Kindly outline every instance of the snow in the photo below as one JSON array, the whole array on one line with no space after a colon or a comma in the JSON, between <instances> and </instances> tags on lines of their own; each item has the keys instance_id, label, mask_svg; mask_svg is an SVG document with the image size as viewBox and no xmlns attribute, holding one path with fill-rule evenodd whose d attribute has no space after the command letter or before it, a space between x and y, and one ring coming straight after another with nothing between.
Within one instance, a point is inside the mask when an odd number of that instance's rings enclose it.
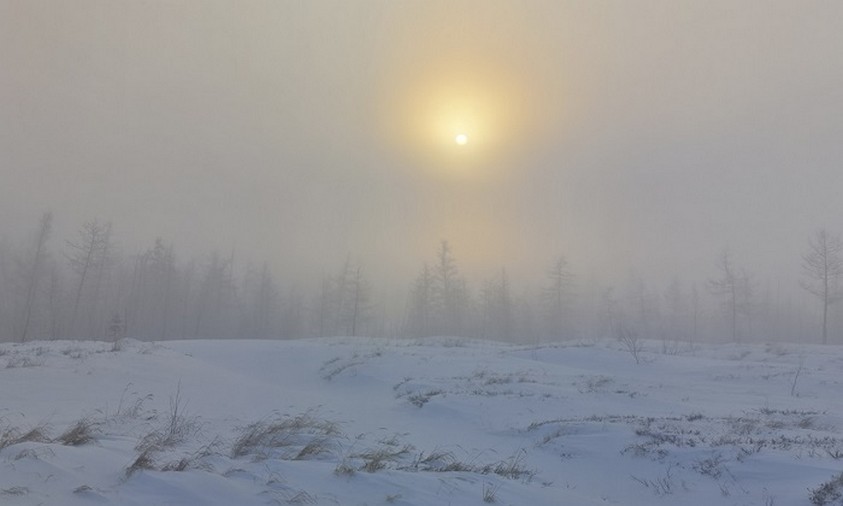
<instances>
[{"instance_id":1,"label":"snow","mask_svg":"<svg viewBox=\"0 0 843 506\"><path fill-rule=\"evenodd\" d=\"M0 503L14 505L226 505L309 504L479 505L488 503L520 505L597 504L646 505L810 505L810 493L843 469L843 405L838 398L843 378L843 348L784 344L706 345L671 353L658 342L646 342L641 365L615 341L526 346L450 338L407 340L325 338L288 341L197 340L150 343L129 340L118 343L56 341L0 345ZM82 418L93 430L93 441L72 447L58 437ZM150 463L129 471L145 449ZM42 430L41 437L20 437L34 427ZM249 445L242 438L250 429L255 437Z\"/></svg>"}]
</instances>

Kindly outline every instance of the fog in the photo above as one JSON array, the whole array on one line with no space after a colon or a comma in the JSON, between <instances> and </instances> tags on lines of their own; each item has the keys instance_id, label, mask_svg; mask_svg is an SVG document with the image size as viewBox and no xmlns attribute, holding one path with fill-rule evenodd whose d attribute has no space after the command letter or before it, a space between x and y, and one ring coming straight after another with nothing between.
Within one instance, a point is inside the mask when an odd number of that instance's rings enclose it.
<instances>
[{"instance_id":1,"label":"fog","mask_svg":"<svg viewBox=\"0 0 843 506\"><path fill-rule=\"evenodd\" d=\"M577 282L577 292L598 306L599 293L643 283L659 299L673 279L698 288L717 318L717 300L708 288L724 251L753 278L758 300L792 300L807 322L818 311L813 297L799 286L804 255L816 230L843 231L843 142L843 4L835 2L746 1L594 2L531 1L143 2L0 0L0 230L9 278L29 254L42 212L53 211L50 262L67 270L68 244L86 222L112 223L113 241L125 266L161 238L183 266L195 259L198 274L214 252L230 260L238 278L267 263L282 294L295 287L306 301L348 261L366 274L381 334L403 326L411 283L447 240L469 291L479 298L484 282L506 270L519 297L539 291L556 259L564 255ZM62 275L68 294L82 286L70 269ZM453 143L457 132L469 135L465 147ZM817 334L799 322L801 334Z\"/></svg>"}]
</instances>

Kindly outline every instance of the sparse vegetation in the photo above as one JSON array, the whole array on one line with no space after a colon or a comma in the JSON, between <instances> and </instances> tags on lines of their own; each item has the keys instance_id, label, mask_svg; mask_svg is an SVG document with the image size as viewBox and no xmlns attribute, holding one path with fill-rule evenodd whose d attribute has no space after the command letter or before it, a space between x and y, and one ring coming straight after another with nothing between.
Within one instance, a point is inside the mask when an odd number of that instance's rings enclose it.
<instances>
[{"instance_id":1,"label":"sparse vegetation","mask_svg":"<svg viewBox=\"0 0 843 506\"><path fill-rule=\"evenodd\" d=\"M426 404L434 397L444 394L444 391L440 389L434 389L421 392L415 392L407 395L407 399L410 403L419 408L423 407Z\"/></svg>"},{"instance_id":2,"label":"sparse vegetation","mask_svg":"<svg viewBox=\"0 0 843 506\"><path fill-rule=\"evenodd\" d=\"M59 436L58 435L57 441L64 445L71 446L81 446L95 441L95 434L98 424L88 417L86 417L79 420Z\"/></svg>"},{"instance_id":3,"label":"sparse vegetation","mask_svg":"<svg viewBox=\"0 0 843 506\"><path fill-rule=\"evenodd\" d=\"M125 473L128 478L139 470L148 470L155 469L155 458L157 454L165 450L171 449L186 441L197 433L199 429L198 418L185 415L187 403L181 396L181 387L180 382L175 392L170 398L169 409L162 425L143 436L134 449L139 452L137 456L127 468ZM187 461L183 465L180 461L168 464L164 470L175 470L182 465L187 466Z\"/></svg>"},{"instance_id":4,"label":"sparse vegetation","mask_svg":"<svg viewBox=\"0 0 843 506\"><path fill-rule=\"evenodd\" d=\"M138 455L126 469L125 474L127 478L131 476L138 471L143 470L153 470L155 467L155 463L153 456L154 449L150 448L146 448L139 453Z\"/></svg>"},{"instance_id":5,"label":"sparse vegetation","mask_svg":"<svg viewBox=\"0 0 843 506\"><path fill-rule=\"evenodd\" d=\"M49 434L49 427L45 424L40 424L23 431L13 427L6 427L0 431L0 450L10 446L26 442L46 443L50 441Z\"/></svg>"},{"instance_id":6,"label":"sparse vegetation","mask_svg":"<svg viewBox=\"0 0 843 506\"><path fill-rule=\"evenodd\" d=\"M840 473L828 481L823 483L816 488L810 491L810 500L813 505L818 506L825 506L835 503L843 498L843 473ZM843 500L839 503L843 504Z\"/></svg>"},{"instance_id":7,"label":"sparse vegetation","mask_svg":"<svg viewBox=\"0 0 843 506\"><path fill-rule=\"evenodd\" d=\"M631 355L634 359L636 364L641 364L641 353L644 349L644 345L636 330L620 322L615 329L615 335L617 339Z\"/></svg>"},{"instance_id":8,"label":"sparse vegetation","mask_svg":"<svg viewBox=\"0 0 843 506\"><path fill-rule=\"evenodd\" d=\"M497 502L497 494L500 484L495 484L484 482L483 485L482 495L484 503L493 503Z\"/></svg>"},{"instance_id":9,"label":"sparse vegetation","mask_svg":"<svg viewBox=\"0 0 843 506\"><path fill-rule=\"evenodd\" d=\"M6 363L6 369L39 367L45 365L45 359L42 357L34 357L26 355L14 355L9 357Z\"/></svg>"},{"instance_id":10,"label":"sparse vegetation","mask_svg":"<svg viewBox=\"0 0 843 506\"><path fill-rule=\"evenodd\" d=\"M18 421L16 428L0 417L0 448L29 442L2 456L17 467L48 465L74 451L53 446L110 445L116 434L137 436L136 450L123 469L126 479L146 470L177 473L201 470L264 486L268 504L311 504L317 497L294 486L296 473L286 474L296 460L321 460L338 477L357 485L371 480L388 482L403 473L438 473L443 483L472 483L483 487L483 502L505 503L498 490L510 480L530 483L537 474L534 457L522 449L505 458L491 450L465 449L449 440L444 447L416 450L413 430L385 434L381 426L353 437L342 433L339 425L312 410L296 415L276 415L226 431L214 443L199 447L207 440L196 416L191 416L180 383L163 410L151 395L143 395L127 384L115 409L103 408L62 427L64 431L52 438L47 424L31 427ZM804 409L786 406L796 354L786 365L762 362L725 365L731 369L707 376L712 381L737 381L748 376L767 381L777 396L759 407L728 415L699 410L707 405L689 403L701 398L696 392L683 398L675 416L597 415L536 419L523 430L514 429L513 435L532 432L526 444L533 451L573 462L587 455L580 438L597 430L625 435L625 445L612 449L621 460L647 459L640 468L624 474L647 491L644 495L674 496L707 487L727 497L750 496L767 506L783 501L743 483L746 468L768 461L773 451L827 463L841 459L843 448L836 411L821 409L808 394L798 401ZM411 376L394 375L383 393L387 402L393 397L423 408L433 399L445 411L466 402L499 403L507 400L488 399L492 394L517 396L535 395L535 391L561 389L553 398L608 402L618 392L639 389L644 403L659 396L648 391L665 388L659 379L648 385L634 382L635 370L648 377L650 372L629 366L624 370L605 372L598 369L544 372L535 366L498 368L494 363L429 376L417 369L407 369ZM69 363L77 353L90 357L86 362L71 365L86 370L101 360L124 360L107 353L107 343L102 343L102 352L66 347L50 349L32 344L28 351L13 347L7 356L41 356ZM811 501L824 506L837 505L843 486L833 479L810 491ZM91 488L100 484L91 483L66 490L92 497L108 496L110 491ZM385 491L373 502L404 504L418 499ZM393 357L396 350L379 350L377 354L358 353L356 360L370 355ZM400 344L409 354L424 356L426 351ZM410 411L395 406L403 416L430 417ZM332 368L348 363L341 358L325 362ZM541 476L542 487L553 486L551 476ZM743 352L746 346L721 353L721 357ZM819 371L808 376L811 381L824 375ZM661 367L665 358L654 361L653 368ZM577 484L565 481L563 487L573 489ZM551 354L563 347L544 347ZM617 346L607 342L603 346L617 351Z\"/></svg>"},{"instance_id":11,"label":"sparse vegetation","mask_svg":"<svg viewBox=\"0 0 843 506\"><path fill-rule=\"evenodd\" d=\"M356 468L346 459L342 459L337 465L334 470L334 475L341 476L350 477L356 475Z\"/></svg>"},{"instance_id":12,"label":"sparse vegetation","mask_svg":"<svg viewBox=\"0 0 843 506\"><path fill-rule=\"evenodd\" d=\"M333 441L342 434L337 423L316 418L312 412L307 412L293 417L282 417L273 421L261 421L253 423L242 428L240 435L233 443L231 453L235 458L251 454L261 456L272 450L282 450L280 458L292 460L301 460L331 453L334 449Z\"/></svg>"},{"instance_id":13,"label":"sparse vegetation","mask_svg":"<svg viewBox=\"0 0 843 506\"><path fill-rule=\"evenodd\" d=\"M30 492L29 488L20 486L13 486L13 487L2 489L0 491L3 495L20 496L26 495Z\"/></svg>"},{"instance_id":14,"label":"sparse vegetation","mask_svg":"<svg viewBox=\"0 0 843 506\"><path fill-rule=\"evenodd\" d=\"M174 447L185 441L199 430L199 424L196 417L184 415L187 403L181 396L180 383L174 395L170 397L169 410L165 419L163 426L150 432L141 439L135 449L141 452L155 452Z\"/></svg>"},{"instance_id":15,"label":"sparse vegetation","mask_svg":"<svg viewBox=\"0 0 843 506\"><path fill-rule=\"evenodd\" d=\"M673 494L675 491L675 487L674 478L672 474L672 468L668 467L663 476L658 476L652 479L642 479L632 475L631 478L645 487L649 489L657 496L664 496Z\"/></svg>"}]
</instances>

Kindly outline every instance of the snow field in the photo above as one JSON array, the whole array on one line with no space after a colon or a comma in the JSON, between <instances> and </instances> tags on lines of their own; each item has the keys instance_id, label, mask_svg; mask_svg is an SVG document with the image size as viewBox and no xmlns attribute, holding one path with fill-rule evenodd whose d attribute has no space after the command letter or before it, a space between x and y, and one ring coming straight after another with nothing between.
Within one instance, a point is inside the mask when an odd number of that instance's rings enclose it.
<instances>
[{"instance_id":1,"label":"snow field","mask_svg":"<svg viewBox=\"0 0 843 506\"><path fill-rule=\"evenodd\" d=\"M159 344L125 341L117 343L55 341L0 345L0 504L212 505L319 504L477 505L490 503L520 505L595 504L650 505L809 505L820 501L814 492L843 471L843 405L839 399L843 368L843 350L836 347L755 344L707 346L664 353L660 342L646 342L641 365L617 342L521 346L449 337L407 341L351 338L328 338L292 341L178 341Z\"/></svg>"}]
</instances>

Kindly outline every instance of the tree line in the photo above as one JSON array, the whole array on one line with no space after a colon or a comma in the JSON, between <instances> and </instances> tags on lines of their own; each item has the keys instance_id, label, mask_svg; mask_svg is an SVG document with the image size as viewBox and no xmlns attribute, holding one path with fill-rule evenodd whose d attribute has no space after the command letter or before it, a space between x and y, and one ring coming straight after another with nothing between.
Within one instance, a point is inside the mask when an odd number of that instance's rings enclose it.
<instances>
[{"instance_id":1,"label":"tree line","mask_svg":"<svg viewBox=\"0 0 843 506\"><path fill-rule=\"evenodd\" d=\"M53 237L53 214L44 212L28 240L18 245L0 241L0 340L21 342L38 339L118 339L124 337L151 340L198 338L293 338L334 335L400 337L461 336L520 342L614 337L631 334L662 340L666 349L704 341L779 341L840 342L841 327L831 316L842 295L840 281L843 274L843 245L839 237L820 229L808 242L801 260L801 292L817 301L810 305L776 283L761 283L749 270L736 264L728 250L715 259L710 277L696 281L674 278L665 286L656 286L634 275L617 284L578 275L562 254L551 258L539 283L519 283L502 267L476 283L465 278L450 242L442 241L402 291L407 295L402 309L389 311L385 293L395 293L394 287L373 286L366 266L349 258L307 287L276 279L269 265L238 264L233 253L212 252L200 258L180 259L173 246L158 238L146 248L131 254L122 253L110 223L93 220L81 225L74 236L63 240Z\"/></svg>"}]
</instances>

